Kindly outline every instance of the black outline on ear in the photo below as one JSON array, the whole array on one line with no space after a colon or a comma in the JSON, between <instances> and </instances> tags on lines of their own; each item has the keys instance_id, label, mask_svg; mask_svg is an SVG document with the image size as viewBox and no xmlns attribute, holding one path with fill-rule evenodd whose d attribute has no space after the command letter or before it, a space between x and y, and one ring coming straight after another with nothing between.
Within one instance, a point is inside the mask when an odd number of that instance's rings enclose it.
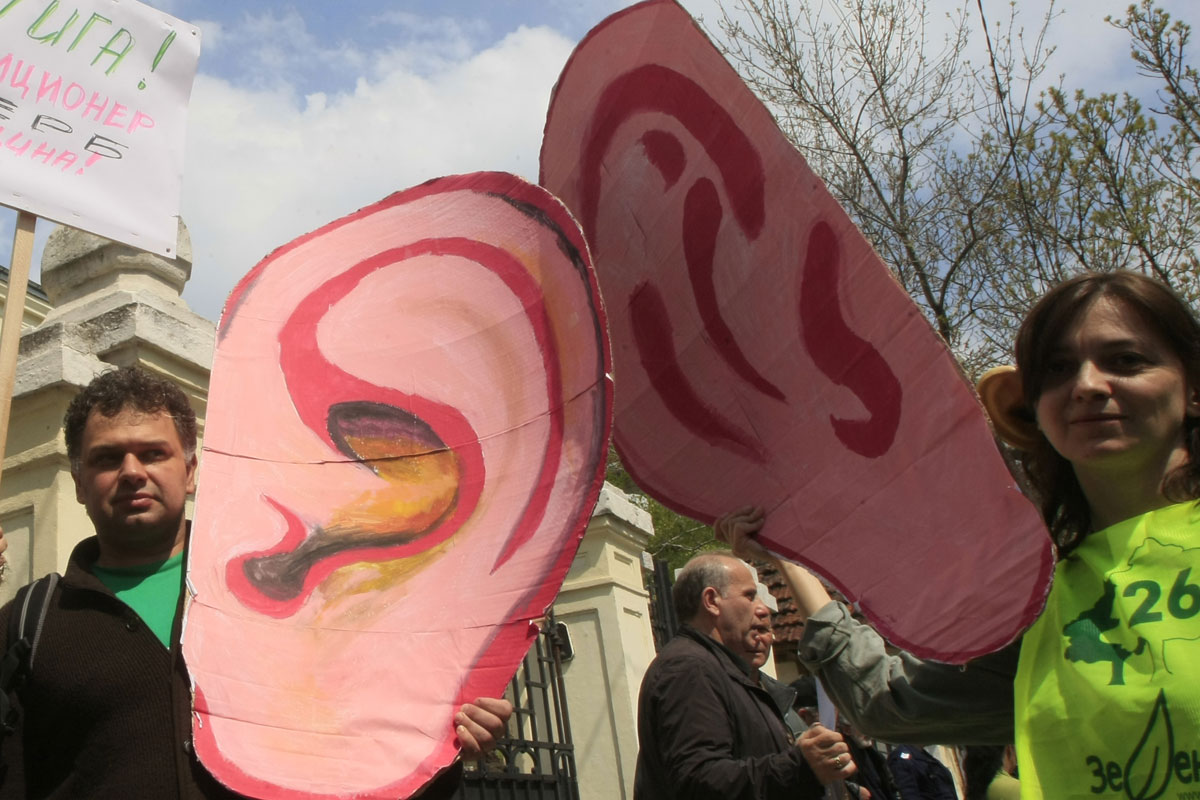
<instances>
[{"instance_id":1,"label":"black outline on ear","mask_svg":"<svg viewBox=\"0 0 1200 800\"><path fill-rule=\"evenodd\" d=\"M1043 438L1024 400L1020 374L1015 366L1006 365L993 368L980 377L976 385L976 390L991 422L996 435L1008 444L1019 450L1027 451L1032 450L1042 442Z\"/></svg>"}]
</instances>

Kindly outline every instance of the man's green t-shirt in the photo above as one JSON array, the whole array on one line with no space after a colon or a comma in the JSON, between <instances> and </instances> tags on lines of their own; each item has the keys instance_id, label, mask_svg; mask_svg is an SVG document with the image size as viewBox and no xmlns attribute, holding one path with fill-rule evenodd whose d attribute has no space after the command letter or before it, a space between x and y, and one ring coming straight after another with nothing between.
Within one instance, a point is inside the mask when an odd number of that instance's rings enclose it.
<instances>
[{"instance_id":1,"label":"man's green t-shirt","mask_svg":"<svg viewBox=\"0 0 1200 800\"><path fill-rule=\"evenodd\" d=\"M162 562L127 568L103 568L95 565L92 570L96 577L120 599L135 611L166 648L170 646L170 638L179 599L183 569L183 554L179 553Z\"/></svg>"}]
</instances>

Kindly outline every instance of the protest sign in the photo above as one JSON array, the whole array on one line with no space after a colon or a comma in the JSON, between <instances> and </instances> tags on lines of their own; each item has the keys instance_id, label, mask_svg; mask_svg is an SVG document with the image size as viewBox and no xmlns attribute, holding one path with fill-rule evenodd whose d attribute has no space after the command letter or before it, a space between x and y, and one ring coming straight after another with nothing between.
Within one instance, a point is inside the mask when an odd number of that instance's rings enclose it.
<instances>
[{"instance_id":1,"label":"protest sign","mask_svg":"<svg viewBox=\"0 0 1200 800\"><path fill-rule=\"evenodd\" d=\"M175 257L187 104L200 50L198 29L133 0L82 0L73 3L44 0L0 0L0 203L165 256Z\"/></svg>"}]
</instances>

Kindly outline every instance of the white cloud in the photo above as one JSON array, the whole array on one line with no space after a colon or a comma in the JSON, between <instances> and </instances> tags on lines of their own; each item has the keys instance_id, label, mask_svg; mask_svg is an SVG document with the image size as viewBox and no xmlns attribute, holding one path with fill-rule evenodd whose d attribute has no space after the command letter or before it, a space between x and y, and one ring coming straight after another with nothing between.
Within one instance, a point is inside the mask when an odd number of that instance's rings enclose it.
<instances>
[{"instance_id":1,"label":"white cloud","mask_svg":"<svg viewBox=\"0 0 1200 800\"><path fill-rule=\"evenodd\" d=\"M489 26L486 20L480 18L443 16L431 17L409 11L390 9L374 15L366 23L371 26L382 25L393 27L404 36L427 41L435 44L460 43L487 35Z\"/></svg>"},{"instance_id":2,"label":"white cloud","mask_svg":"<svg viewBox=\"0 0 1200 800\"><path fill-rule=\"evenodd\" d=\"M211 55L222 50L227 40L225 26L221 22L213 20L195 20L191 22L201 33L202 60L207 55Z\"/></svg>"},{"instance_id":3,"label":"white cloud","mask_svg":"<svg viewBox=\"0 0 1200 800\"><path fill-rule=\"evenodd\" d=\"M547 28L521 28L482 52L426 75L403 68L405 56L391 52L375 62L388 65L378 79L359 78L352 91L314 93L300 99L294 86L248 89L202 75L197 78L190 109L183 214L192 234L195 263L185 297L196 311L213 319L236 280L275 247L400 189L441 175L482 170L507 170L536 180L538 150L550 90L574 43Z\"/></svg>"},{"instance_id":4,"label":"white cloud","mask_svg":"<svg viewBox=\"0 0 1200 800\"><path fill-rule=\"evenodd\" d=\"M479 51L495 21L467 14L424 17L385 8L374 16L357 21L350 41L343 41L329 31L307 27L304 15L292 10L238 11L227 19L197 22L204 34L203 53L191 105L182 213L192 232L196 264L185 296L198 312L214 318L233 283L272 248L397 190L438 175L497 168L535 178L542 126L550 89L575 42L547 27L523 28ZM1067 89L1083 86L1091 92L1133 90L1145 97L1146 85L1135 83L1126 35L1103 22L1104 14L1122 15L1130 0L1059 0L1064 16L1055 22L1050 39L1058 47L1048 78L1065 72ZM545 0L545 18L560 27L581 29L624 5L623 0ZM720 16L718 0L682 0L713 31ZM1049 0L1017 0L1026 32L1034 31ZM937 28L946 10L967 4L978 26L974 0L930 0L930 25ZM1176 18L1195 16L1187 0L1163 0L1162 5ZM0 242L10 242L14 214L0 210ZM991 21L1008 13L1008 2L984 0ZM37 258L50 223L39 223ZM981 45L970 58L981 61Z\"/></svg>"}]
</instances>

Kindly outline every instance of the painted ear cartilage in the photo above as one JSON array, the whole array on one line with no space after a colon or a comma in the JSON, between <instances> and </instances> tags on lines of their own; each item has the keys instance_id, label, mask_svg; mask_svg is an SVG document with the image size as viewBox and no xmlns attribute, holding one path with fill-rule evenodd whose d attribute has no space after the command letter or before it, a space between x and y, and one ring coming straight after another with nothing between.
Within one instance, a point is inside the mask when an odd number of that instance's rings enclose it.
<instances>
[{"instance_id":1,"label":"painted ear cartilage","mask_svg":"<svg viewBox=\"0 0 1200 800\"><path fill-rule=\"evenodd\" d=\"M1020 375L1015 366L1004 365L993 368L980 377L976 385L976 390L997 435L1005 442L1018 450L1029 451L1034 449L1044 440L1024 398Z\"/></svg>"},{"instance_id":2,"label":"painted ear cartilage","mask_svg":"<svg viewBox=\"0 0 1200 800\"><path fill-rule=\"evenodd\" d=\"M675 510L705 522L750 503L768 510L761 539L776 553L814 568L857 603L885 636L918 655L957 663L1008 644L1036 617L1045 603L1054 561L1045 528L1004 465L978 401L954 359L888 269L731 66L674 0L647 0L613 15L591 31L572 54L551 98L541 156L540 182L577 212L595 258L610 320L616 383L614 440L627 470L644 490Z\"/></svg>"},{"instance_id":3,"label":"painted ear cartilage","mask_svg":"<svg viewBox=\"0 0 1200 800\"><path fill-rule=\"evenodd\" d=\"M243 795L279 798L393 798L413 795L458 755L452 718L462 703L502 694L569 568L602 485L611 417L611 383L604 318L583 234L564 206L543 190L509 174L479 173L443 178L403 191L278 249L250 273L232 294L221 323L210 388L202 483L192 526L183 650L194 685L194 740L199 758L218 779Z\"/></svg>"}]
</instances>

